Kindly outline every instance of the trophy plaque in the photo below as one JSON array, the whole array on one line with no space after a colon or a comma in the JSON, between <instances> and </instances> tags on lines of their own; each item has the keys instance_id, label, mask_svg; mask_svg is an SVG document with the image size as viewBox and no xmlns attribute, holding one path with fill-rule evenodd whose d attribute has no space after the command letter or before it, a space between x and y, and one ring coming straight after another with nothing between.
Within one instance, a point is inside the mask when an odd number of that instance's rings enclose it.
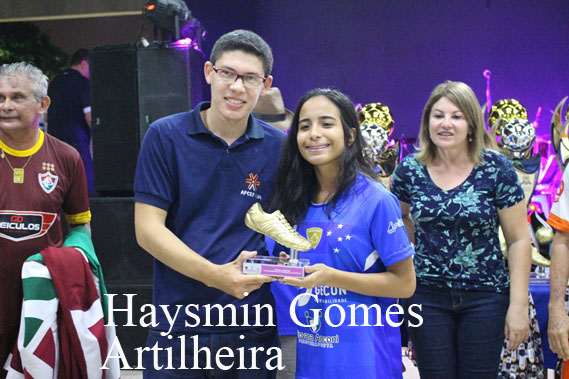
<instances>
[{"instance_id":1,"label":"trophy plaque","mask_svg":"<svg viewBox=\"0 0 569 379\"><path fill-rule=\"evenodd\" d=\"M256 202L247 212L245 219L246 226L255 231L271 238L281 245L290 248L290 256L286 258L280 257L262 256L246 259L243 265L243 274L249 274L264 275L276 277L283 277L304 278L304 266L309 264L309 259L298 259L298 251L307 251L312 249L312 245L308 240L300 235L288 222L282 213L278 210L272 213L268 213L264 212L260 204Z\"/></svg>"},{"instance_id":2,"label":"trophy plaque","mask_svg":"<svg viewBox=\"0 0 569 379\"><path fill-rule=\"evenodd\" d=\"M284 260L277 257L261 256L252 258L246 259L243 265L243 273L248 274L263 275L275 277L288 277L301 279L304 278L304 266L309 264L309 259L291 259L291 258Z\"/></svg>"}]
</instances>

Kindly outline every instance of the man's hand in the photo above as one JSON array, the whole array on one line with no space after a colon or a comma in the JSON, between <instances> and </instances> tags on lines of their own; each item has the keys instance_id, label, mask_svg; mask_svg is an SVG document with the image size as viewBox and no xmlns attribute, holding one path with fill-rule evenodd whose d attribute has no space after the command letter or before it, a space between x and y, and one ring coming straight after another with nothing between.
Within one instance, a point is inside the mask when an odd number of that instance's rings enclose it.
<instances>
[{"instance_id":1,"label":"man's hand","mask_svg":"<svg viewBox=\"0 0 569 379\"><path fill-rule=\"evenodd\" d=\"M218 266L213 277L211 282L207 283L210 287L214 287L226 293L239 299L243 299L251 292L259 288L265 283L274 281L275 279L271 277L260 275L246 275L242 273L243 262L249 258L255 257L258 253L255 251L242 251L235 261L226 264Z\"/></svg>"},{"instance_id":2,"label":"man's hand","mask_svg":"<svg viewBox=\"0 0 569 379\"><path fill-rule=\"evenodd\" d=\"M256 252L243 251L235 261L222 265L215 264L200 255L189 247L169 230L165 225L167 214L165 210L145 203L135 202L135 228L137 241L140 246L158 260L172 269L188 277L201 282L210 287L216 288L241 300L251 292L259 288L262 284L275 280L271 277L256 275L243 275L242 268L244 260L256 256Z\"/></svg>"},{"instance_id":3,"label":"man's hand","mask_svg":"<svg viewBox=\"0 0 569 379\"><path fill-rule=\"evenodd\" d=\"M550 310L549 314L548 329L549 344L551 350L564 360L569 360L569 317L564 309L558 309L556 310Z\"/></svg>"}]
</instances>

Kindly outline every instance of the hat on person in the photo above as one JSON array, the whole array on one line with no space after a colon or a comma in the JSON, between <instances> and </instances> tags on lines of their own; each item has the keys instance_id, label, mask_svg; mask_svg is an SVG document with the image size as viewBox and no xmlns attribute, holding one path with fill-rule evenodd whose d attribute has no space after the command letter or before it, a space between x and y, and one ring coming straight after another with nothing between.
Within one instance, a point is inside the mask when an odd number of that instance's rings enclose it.
<instances>
[{"instance_id":1,"label":"hat on person","mask_svg":"<svg viewBox=\"0 0 569 379\"><path fill-rule=\"evenodd\" d=\"M271 87L266 91L264 95L260 96L256 105L253 110L253 114L256 118L266 122L274 126L283 131L289 130L293 117L293 112L285 108L281 93L279 89L275 87Z\"/></svg>"}]
</instances>

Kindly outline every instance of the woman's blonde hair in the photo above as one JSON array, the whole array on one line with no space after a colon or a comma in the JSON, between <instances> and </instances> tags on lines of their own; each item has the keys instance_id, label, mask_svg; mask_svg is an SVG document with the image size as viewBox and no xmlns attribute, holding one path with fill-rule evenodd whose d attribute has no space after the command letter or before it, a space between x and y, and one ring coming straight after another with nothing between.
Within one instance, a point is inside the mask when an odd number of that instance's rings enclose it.
<instances>
[{"instance_id":1,"label":"woman's blonde hair","mask_svg":"<svg viewBox=\"0 0 569 379\"><path fill-rule=\"evenodd\" d=\"M437 86L432 92L425 106L422 116L419 137L419 141L417 159L424 164L432 163L437 157L437 147L432 141L429 134L429 125L431 113L433 105L443 97L447 98L460 109L468 124L468 157L476 164L480 163L482 153L484 149L493 149L495 146L487 130L484 120L480 104L476 96L470 87L466 84L462 82L445 81Z\"/></svg>"}]
</instances>

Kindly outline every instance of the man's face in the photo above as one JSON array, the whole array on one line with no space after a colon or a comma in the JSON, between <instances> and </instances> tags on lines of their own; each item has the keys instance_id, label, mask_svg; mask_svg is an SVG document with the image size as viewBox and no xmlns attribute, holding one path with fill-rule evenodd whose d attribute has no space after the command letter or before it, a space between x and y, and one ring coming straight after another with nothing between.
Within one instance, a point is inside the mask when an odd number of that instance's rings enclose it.
<instances>
[{"instance_id":1,"label":"man's face","mask_svg":"<svg viewBox=\"0 0 569 379\"><path fill-rule=\"evenodd\" d=\"M260 84L254 88L250 88L245 86L242 78L238 78L233 82L229 83L223 80L218 73L214 71L212 62L206 62L204 71L207 83L211 85L211 110L221 117L231 123L242 122L246 122L259 97L265 90L269 88L272 82L272 78L270 75L265 82ZM263 65L260 59L254 55L246 53L240 50L224 52L214 65L218 69L227 69L242 74L250 74L264 77Z\"/></svg>"},{"instance_id":2,"label":"man's face","mask_svg":"<svg viewBox=\"0 0 569 379\"><path fill-rule=\"evenodd\" d=\"M88 79L90 79L90 69L89 62L86 60L85 59L82 63L83 67L83 71L82 72L83 76L87 78Z\"/></svg>"},{"instance_id":3,"label":"man's face","mask_svg":"<svg viewBox=\"0 0 569 379\"><path fill-rule=\"evenodd\" d=\"M49 99L47 96L38 103L35 99L29 79L24 76L14 76L12 77L0 77L0 138L4 134L21 131L28 129L32 129L38 126L40 115L46 111L49 105Z\"/></svg>"}]
</instances>

